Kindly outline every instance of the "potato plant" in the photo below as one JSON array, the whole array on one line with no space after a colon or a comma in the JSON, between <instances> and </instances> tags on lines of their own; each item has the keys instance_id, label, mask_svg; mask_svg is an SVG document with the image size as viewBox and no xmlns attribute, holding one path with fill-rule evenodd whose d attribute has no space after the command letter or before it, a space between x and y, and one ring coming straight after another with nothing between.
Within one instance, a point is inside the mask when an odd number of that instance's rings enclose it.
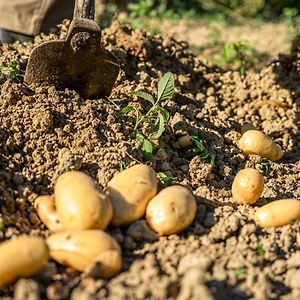
<instances>
[{"instance_id":1,"label":"potato plant","mask_svg":"<svg viewBox=\"0 0 300 300\"><path fill-rule=\"evenodd\" d=\"M162 102L166 101L172 98L174 94L175 85L174 84L174 76L171 72L167 72L158 82L157 92L156 99L150 94L143 91L138 91L132 92L132 95L136 96L145 100L149 102L151 106L145 114L133 106L127 106L121 110L122 115L126 115L132 112L134 116L135 120L134 130L136 135L136 138L140 145L140 150L145 160L151 160L153 152L153 141L158 140L166 129L166 124L169 118L169 111L162 107ZM148 131L144 131L140 130L144 127L150 128Z\"/></svg>"}]
</instances>

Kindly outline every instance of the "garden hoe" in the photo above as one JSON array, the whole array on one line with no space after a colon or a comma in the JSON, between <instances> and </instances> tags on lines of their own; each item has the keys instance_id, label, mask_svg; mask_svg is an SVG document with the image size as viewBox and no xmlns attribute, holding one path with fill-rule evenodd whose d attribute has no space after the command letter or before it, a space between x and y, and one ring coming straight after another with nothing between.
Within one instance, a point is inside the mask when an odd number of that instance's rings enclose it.
<instances>
[{"instance_id":1,"label":"garden hoe","mask_svg":"<svg viewBox=\"0 0 300 300\"><path fill-rule=\"evenodd\" d=\"M76 0L73 19L70 26L66 40L61 40L46 42L36 47L31 53L26 70L24 80L29 86L54 85L59 89L69 88L76 90L83 98L97 98L109 96L116 80L120 69L118 61L114 55L102 47L101 42L101 29L94 20L95 8L95 0Z\"/></svg>"}]
</instances>

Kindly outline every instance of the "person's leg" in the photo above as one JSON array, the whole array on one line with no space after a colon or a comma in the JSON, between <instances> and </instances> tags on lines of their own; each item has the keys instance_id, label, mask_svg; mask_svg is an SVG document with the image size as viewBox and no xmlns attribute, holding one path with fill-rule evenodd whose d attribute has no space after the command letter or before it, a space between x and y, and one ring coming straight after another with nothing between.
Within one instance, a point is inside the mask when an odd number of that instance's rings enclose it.
<instances>
[{"instance_id":1,"label":"person's leg","mask_svg":"<svg viewBox=\"0 0 300 300\"><path fill-rule=\"evenodd\" d=\"M0 42L12 42L15 40L26 40L32 36L38 34L42 31L47 33L65 18L69 18L71 17L74 4L74 0L0 0L0 30Z\"/></svg>"}]
</instances>

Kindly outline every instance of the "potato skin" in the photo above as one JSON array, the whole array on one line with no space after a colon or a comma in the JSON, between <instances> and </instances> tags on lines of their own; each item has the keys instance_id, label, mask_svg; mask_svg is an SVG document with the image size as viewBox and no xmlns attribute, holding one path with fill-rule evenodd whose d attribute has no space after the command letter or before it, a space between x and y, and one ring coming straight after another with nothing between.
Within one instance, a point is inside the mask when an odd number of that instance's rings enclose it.
<instances>
[{"instance_id":1,"label":"potato skin","mask_svg":"<svg viewBox=\"0 0 300 300\"><path fill-rule=\"evenodd\" d=\"M166 188L162 190L159 194L152 198L147 207L146 214L146 219L151 229L159 234L163 235L167 235L179 232L183 230L189 226L193 221L195 217L197 208L196 202L194 197L190 191L186 188L182 186L178 185L174 185Z\"/></svg>"},{"instance_id":2,"label":"potato skin","mask_svg":"<svg viewBox=\"0 0 300 300\"><path fill-rule=\"evenodd\" d=\"M37 197L34 203L35 210L36 210L38 215L44 224L53 232L59 232L64 230L64 228L58 217L56 210L54 196L46 195L41 196Z\"/></svg>"},{"instance_id":3,"label":"potato skin","mask_svg":"<svg viewBox=\"0 0 300 300\"><path fill-rule=\"evenodd\" d=\"M141 218L145 213L147 205L151 198L155 196L157 192L157 186L158 182L155 171L148 166L143 164L139 164L125 170L122 172L115 175L109 183L107 189L110 200L113 206L113 217L111 223L114 226L120 226L127 225Z\"/></svg>"},{"instance_id":4,"label":"potato skin","mask_svg":"<svg viewBox=\"0 0 300 300\"><path fill-rule=\"evenodd\" d=\"M28 277L33 275L37 273L41 268L45 264L49 257L49 251L47 246L44 240L37 237L33 237L21 236L15 239L6 241L0 244L0 289L6 285L13 282L18 278L23 277Z\"/></svg>"},{"instance_id":5,"label":"potato skin","mask_svg":"<svg viewBox=\"0 0 300 300\"><path fill-rule=\"evenodd\" d=\"M242 136L238 143L238 147L246 154L255 154L268 159L272 161L278 161L283 157L283 153L282 149L267 136L263 132L256 130L247 130Z\"/></svg>"},{"instance_id":6,"label":"potato skin","mask_svg":"<svg viewBox=\"0 0 300 300\"><path fill-rule=\"evenodd\" d=\"M86 229L105 229L108 225L112 217L112 206L106 194L100 190L91 177L82 172L76 171L71 171L61 175L56 182L54 189L54 197L58 216L65 229L71 229L75 230Z\"/></svg>"},{"instance_id":7,"label":"potato skin","mask_svg":"<svg viewBox=\"0 0 300 300\"><path fill-rule=\"evenodd\" d=\"M295 199L280 199L282 200L277 200L267 204L257 209L256 213L254 218L257 225L264 228L273 227L278 227L286 225L300 219L300 201Z\"/></svg>"},{"instance_id":8,"label":"potato skin","mask_svg":"<svg viewBox=\"0 0 300 300\"><path fill-rule=\"evenodd\" d=\"M80 271L90 270L93 265L97 263L100 264L98 272L98 276L102 278L107 278L111 277L119 272L122 264L121 250L115 239L105 232L101 230L82 230L78 231L67 231L54 234L47 239L47 241L50 251L50 255L53 259L62 264L73 268Z\"/></svg>"},{"instance_id":9,"label":"potato skin","mask_svg":"<svg viewBox=\"0 0 300 300\"><path fill-rule=\"evenodd\" d=\"M251 168L246 168L239 171L235 177L232 186L232 195L236 203L241 204L254 204L258 200L262 193L264 188L264 180L263 176L260 172L255 169Z\"/></svg>"}]
</instances>

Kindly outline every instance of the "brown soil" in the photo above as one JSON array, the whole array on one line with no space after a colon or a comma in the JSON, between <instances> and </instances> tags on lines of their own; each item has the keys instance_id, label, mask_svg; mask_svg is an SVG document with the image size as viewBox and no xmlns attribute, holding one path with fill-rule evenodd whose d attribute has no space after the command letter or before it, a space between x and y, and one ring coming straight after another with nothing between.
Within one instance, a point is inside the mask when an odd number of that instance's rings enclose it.
<instances>
[{"instance_id":1,"label":"brown soil","mask_svg":"<svg viewBox=\"0 0 300 300\"><path fill-rule=\"evenodd\" d=\"M300 134L300 100L299 76L290 57L280 57L259 72L249 71L243 80L237 72L226 72L206 66L192 55L186 43L151 35L115 23L103 33L103 43L118 56L122 66L122 70L110 99L85 100L72 90L58 91L51 87L38 88L32 91L22 81L22 75L16 80L7 79L3 74L1 81L0 116L0 220L4 225L4 230L0 231L0 242L20 234L48 236L49 232L40 222L31 204L37 195L51 193L54 182L58 175L70 169L82 170L91 175L105 188L108 181L118 171L120 159L131 165L142 160L133 132L133 125L130 119L121 116L120 110L132 100L128 92L139 89L154 92L157 81L164 72L171 71L176 75L176 93L174 99L163 104L172 113L167 130L164 134L151 163L156 172L162 171L169 175L177 178L177 182L189 187L197 198L198 210L196 219L192 226L180 234L157 238L147 231L143 239L132 227L107 230L121 243L124 259L122 272L111 280L97 280L84 276L50 261L34 278L20 280L0 292L0 299L89 299L176 299L180 300L197 299L300 299L300 235L296 223L275 229L260 229L253 223L253 214L258 206L276 199L292 197L300 199ZM244 123L249 123L268 134L285 150L284 159L278 163L272 163L269 175L265 176L265 190L257 206L233 205L230 189L235 174L244 167L253 167L261 171L263 159L254 155L246 156L237 148L236 143L240 135L241 127ZM210 164L188 150L180 150L176 140L184 131L200 135L207 141L209 148L216 156L216 166L212 169ZM33 47L42 41L58 38L54 35L49 37L37 37L34 44L0 45L0 51L3 64L16 59L23 70ZM66 29L63 25L61 37L65 36ZM143 227L146 223L140 222L137 227Z\"/></svg>"}]
</instances>

